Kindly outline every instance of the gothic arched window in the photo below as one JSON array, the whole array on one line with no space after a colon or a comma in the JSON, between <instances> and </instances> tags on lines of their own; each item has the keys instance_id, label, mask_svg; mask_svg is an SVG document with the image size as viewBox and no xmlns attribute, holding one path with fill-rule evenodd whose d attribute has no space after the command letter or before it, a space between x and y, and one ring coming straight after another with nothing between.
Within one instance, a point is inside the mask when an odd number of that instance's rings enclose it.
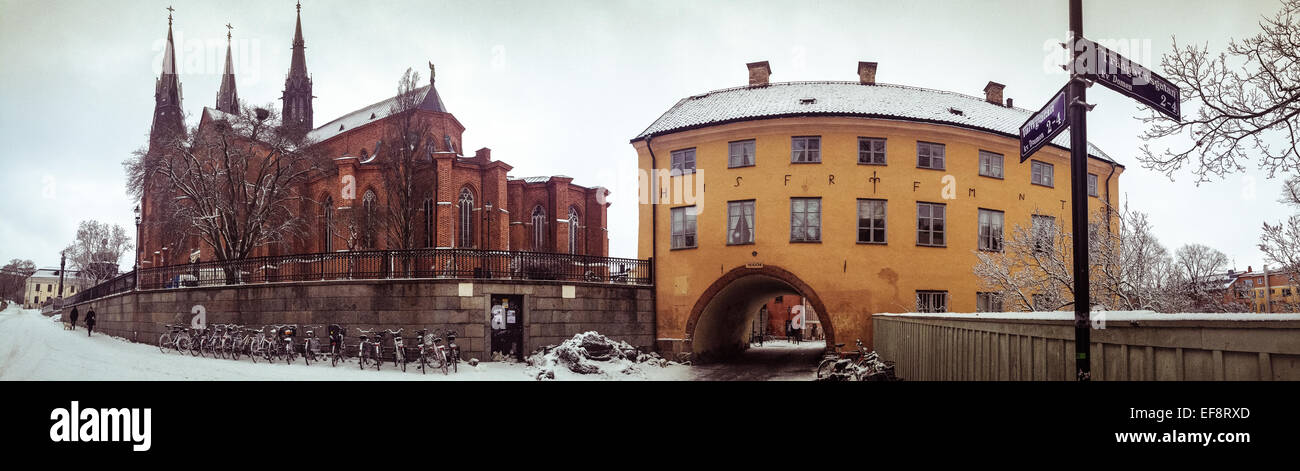
<instances>
[{"instance_id":1,"label":"gothic arched window","mask_svg":"<svg viewBox=\"0 0 1300 471\"><path fill-rule=\"evenodd\" d=\"M323 240L323 245L322 247L324 252L333 252L333 239L334 225L333 218L334 204L331 196L327 196L323 204L323 216L322 221L321 236Z\"/></svg>"},{"instance_id":2,"label":"gothic arched window","mask_svg":"<svg viewBox=\"0 0 1300 471\"><path fill-rule=\"evenodd\" d=\"M580 220L576 208L571 207L569 210L568 221L569 230L568 239L569 253L576 254L579 252L578 248Z\"/></svg>"},{"instance_id":3,"label":"gothic arched window","mask_svg":"<svg viewBox=\"0 0 1300 471\"><path fill-rule=\"evenodd\" d=\"M368 189L365 193L362 201L363 215L363 248L372 249L376 247L376 236L377 216L375 208L376 195L373 191Z\"/></svg>"},{"instance_id":4,"label":"gothic arched window","mask_svg":"<svg viewBox=\"0 0 1300 471\"><path fill-rule=\"evenodd\" d=\"M434 247L434 204L431 197L426 196L423 201L422 206L424 221L424 227L425 231L424 236L424 247L429 248Z\"/></svg>"},{"instance_id":5,"label":"gothic arched window","mask_svg":"<svg viewBox=\"0 0 1300 471\"><path fill-rule=\"evenodd\" d=\"M469 188L463 188L458 201L459 210L458 227L458 247L469 248L474 247L473 230L473 210L474 198Z\"/></svg>"},{"instance_id":6,"label":"gothic arched window","mask_svg":"<svg viewBox=\"0 0 1300 471\"><path fill-rule=\"evenodd\" d=\"M533 236L533 247L534 251L541 251L545 250L546 244L546 234L547 230L546 211L539 205L534 208L531 217Z\"/></svg>"}]
</instances>

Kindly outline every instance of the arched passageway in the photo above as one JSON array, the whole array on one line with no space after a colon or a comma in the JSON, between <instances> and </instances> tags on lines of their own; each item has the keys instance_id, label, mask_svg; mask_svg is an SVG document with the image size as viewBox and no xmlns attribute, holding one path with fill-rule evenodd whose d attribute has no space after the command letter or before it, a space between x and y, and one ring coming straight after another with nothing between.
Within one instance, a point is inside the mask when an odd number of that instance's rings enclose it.
<instances>
[{"instance_id":1,"label":"arched passageway","mask_svg":"<svg viewBox=\"0 0 1300 471\"><path fill-rule=\"evenodd\" d=\"M749 347L752 326L761 306L773 297L782 295L803 296L817 314L826 341L820 345L834 345L835 339L832 313L827 311L816 291L791 272L776 266L738 267L726 273L713 282L696 301L686 325L687 347L694 357L702 361L726 360L736 358ZM755 361L751 358L744 361Z\"/></svg>"}]
</instances>

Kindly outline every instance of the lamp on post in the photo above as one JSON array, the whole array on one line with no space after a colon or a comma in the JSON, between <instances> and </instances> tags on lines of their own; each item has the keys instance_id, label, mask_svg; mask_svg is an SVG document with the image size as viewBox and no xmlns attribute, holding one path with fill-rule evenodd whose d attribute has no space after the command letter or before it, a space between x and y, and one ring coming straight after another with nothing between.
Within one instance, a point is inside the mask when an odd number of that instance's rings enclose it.
<instances>
[{"instance_id":1,"label":"lamp on post","mask_svg":"<svg viewBox=\"0 0 1300 471\"><path fill-rule=\"evenodd\" d=\"M492 221L492 216L493 204L489 201L485 203L485 209L483 231L483 241L482 248L486 250L490 249L490 232Z\"/></svg>"},{"instance_id":2,"label":"lamp on post","mask_svg":"<svg viewBox=\"0 0 1300 471\"><path fill-rule=\"evenodd\" d=\"M136 233L136 245L134 250L136 254L134 257L133 270L135 281L135 285L139 287L139 267L141 255L143 254L143 249L141 246L140 234L141 218L141 207L139 203L134 207L133 212L135 217Z\"/></svg>"}]
</instances>

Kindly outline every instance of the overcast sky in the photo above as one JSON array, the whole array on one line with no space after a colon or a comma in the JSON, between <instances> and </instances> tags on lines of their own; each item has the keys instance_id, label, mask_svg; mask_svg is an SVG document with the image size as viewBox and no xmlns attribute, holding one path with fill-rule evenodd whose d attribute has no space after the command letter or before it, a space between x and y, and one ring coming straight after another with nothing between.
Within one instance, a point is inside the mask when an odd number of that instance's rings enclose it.
<instances>
[{"instance_id":1,"label":"overcast sky","mask_svg":"<svg viewBox=\"0 0 1300 471\"><path fill-rule=\"evenodd\" d=\"M1066 81L1063 74L1051 72L1048 46L1065 37L1068 1L797 1L793 2L609 1L576 2L406 1L374 2L311 0L302 5L308 69L314 79L316 125L394 94L398 78L410 66L426 77L428 60L437 63L437 86L447 107L466 127L464 149L492 148L493 157L513 165L512 177L566 174L578 184L611 188L610 255L635 257L637 240L635 152L629 141L682 97L747 83L746 61L770 60L774 81L855 80L858 60L879 62L878 81L978 95L989 80L1002 83L1019 108L1037 108ZM70 242L81 219L119 223L132 232L134 202L126 195L121 162L146 142L169 5L173 6L185 110L192 126L204 106L214 106L225 49L226 23L233 24L239 98L254 104L279 104L294 27L294 1L0 1L0 137L4 179L0 197L0 264L12 258L33 259L38 266L58 266L58 251ZM1150 214L1158 237L1171 251L1186 243L1203 243L1224 251L1240 270L1263 263L1256 245L1261 222L1283 219L1290 211L1276 201L1282 184L1256 171L1197 186L1187 171L1169 178L1141 168L1135 157L1140 141L1139 108L1131 100L1096 86L1088 98L1099 106L1090 114L1089 138L1127 168L1120 182L1121 203ZM1278 10L1277 0L1234 1L1204 0L1149 2L1086 0L1084 31L1093 40L1119 39L1140 45L1129 56L1155 69L1176 34L1180 43L1209 43L1211 51L1221 51L1229 38L1254 34L1260 16Z\"/></svg>"}]
</instances>

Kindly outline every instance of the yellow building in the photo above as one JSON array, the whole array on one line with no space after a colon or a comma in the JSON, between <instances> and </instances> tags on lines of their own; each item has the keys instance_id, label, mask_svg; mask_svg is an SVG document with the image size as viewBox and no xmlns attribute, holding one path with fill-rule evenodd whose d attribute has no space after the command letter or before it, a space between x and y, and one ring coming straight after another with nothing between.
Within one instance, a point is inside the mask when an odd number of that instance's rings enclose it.
<instances>
[{"instance_id":1,"label":"yellow building","mask_svg":"<svg viewBox=\"0 0 1300 471\"><path fill-rule=\"evenodd\" d=\"M58 268L42 268L31 275L25 282L23 305L26 309L38 308L46 302L59 297L58 286L60 282L60 272ZM77 272L68 269L63 277L63 297L70 297L83 289L84 281L78 277Z\"/></svg>"},{"instance_id":2,"label":"yellow building","mask_svg":"<svg viewBox=\"0 0 1300 471\"><path fill-rule=\"evenodd\" d=\"M642 198L639 215L639 257L655 259L657 334L660 351L706 353L744 348L753 318L762 304L776 294L804 295L821 318L828 343L872 342L871 315L884 312L1002 310L979 293L981 282L972 272L978 250L1000 250L1002 233L1016 226L1029 227L1036 212L1070 228L1070 175L1068 130L1022 164L1019 157L1018 129L1031 113L1002 100L1003 85L989 81L983 98L921 88L875 83L875 63L859 63L859 81L770 83L768 63L749 63L750 85L684 97L633 140L642 174ZM1090 145L1090 209L1097 210L1117 201L1119 177L1124 168Z\"/></svg>"}]
</instances>

